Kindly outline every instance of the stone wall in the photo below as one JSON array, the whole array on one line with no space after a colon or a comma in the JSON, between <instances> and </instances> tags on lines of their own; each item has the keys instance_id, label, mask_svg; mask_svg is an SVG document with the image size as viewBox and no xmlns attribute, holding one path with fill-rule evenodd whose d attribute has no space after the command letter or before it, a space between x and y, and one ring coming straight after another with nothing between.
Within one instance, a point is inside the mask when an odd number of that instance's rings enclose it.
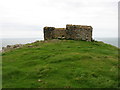
<instances>
[{"instance_id":1,"label":"stone wall","mask_svg":"<svg viewBox=\"0 0 120 90\"><path fill-rule=\"evenodd\" d=\"M54 37L54 29L56 28L52 27L44 27L44 39L46 40L55 38Z\"/></svg>"},{"instance_id":2,"label":"stone wall","mask_svg":"<svg viewBox=\"0 0 120 90\"><path fill-rule=\"evenodd\" d=\"M69 39L82 40L91 41L92 39L92 27L90 26L74 25L66 25L66 32L68 36L67 35L67 39Z\"/></svg>"},{"instance_id":3,"label":"stone wall","mask_svg":"<svg viewBox=\"0 0 120 90\"><path fill-rule=\"evenodd\" d=\"M79 40L92 41L92 29L94 29L90 26L77 25L73 25L70 24L66 25L66 28L60 28L48 27L44 27L44 38L45 40L52 39L62 38L67 39Z\"/></svg>"},{"instance_id":4,"label":"stone wall","mask_svg":"<svg viewBox=\"0 0 120 90\"><path fill-rule=\"evenodd\" d=\"M66 36L66 29L64 28L55 28L54 33L54 38L65 38Z\"/></svg>"}]
</instances>

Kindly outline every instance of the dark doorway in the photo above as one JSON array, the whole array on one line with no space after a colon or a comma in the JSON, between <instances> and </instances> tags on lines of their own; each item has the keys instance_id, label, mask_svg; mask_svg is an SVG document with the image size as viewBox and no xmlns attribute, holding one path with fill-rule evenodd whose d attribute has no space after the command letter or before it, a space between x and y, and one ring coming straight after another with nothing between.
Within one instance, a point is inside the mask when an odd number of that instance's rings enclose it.
<instances>
[{"instance_id":1,"label":"dark doorway","mask_svg":"<svg viewBox=\"0 0 120 90\"><path fill-rule=\"evenodd\" d=\"M64 37L64 35L61 36Z\"/></svg>"}]
</instances>

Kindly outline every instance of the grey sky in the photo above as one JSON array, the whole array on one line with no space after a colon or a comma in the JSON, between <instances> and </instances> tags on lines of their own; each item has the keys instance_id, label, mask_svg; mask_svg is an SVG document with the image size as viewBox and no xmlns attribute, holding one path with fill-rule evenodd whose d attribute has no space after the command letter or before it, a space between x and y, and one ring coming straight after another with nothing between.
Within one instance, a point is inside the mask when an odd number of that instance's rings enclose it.
<instances>
[{"instance_id":1,"label":"grey sky","mask_svg":"<svg viewBox=\"0 0 120 90\"><path fill-rule=\"evenodd\" d=\"M67 24L89 25L91 25L93 28L93 37L117 37L118 33L118 1L120 0L2 0L0 4L0 19L1 17L0 23L2 27L2 29L1 27L2 32L1 36L4 38L18 38L34 37L38 37L42 38L43 37L43 33L42 28L45 26L63 27Z\"/></svg>"}]
</instances>

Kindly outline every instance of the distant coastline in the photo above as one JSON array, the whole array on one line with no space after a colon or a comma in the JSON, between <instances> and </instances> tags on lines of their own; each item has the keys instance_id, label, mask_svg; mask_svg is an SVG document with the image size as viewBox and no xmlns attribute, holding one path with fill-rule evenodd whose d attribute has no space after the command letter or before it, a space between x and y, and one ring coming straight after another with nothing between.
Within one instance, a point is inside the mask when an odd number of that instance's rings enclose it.
<instances>
[{"instance_id":1,"label":"distant coastline","mask_svg":"<svg viewBox=\"0 0 120 90\"><path fill-rule=\"evenodd\" d=\"M38 40L43 40L43 38L3 38L2 41L2 45L0 47L3 48L1 47L6 47L8 45L23 44L25 44L34 42ZM118 38L94 38L94 40L99 41L101 41L105 43L110 44L114 46L118 47Z\"/></svg>"},{"instance_id":2,"label":"distant coastline","mask_svg":"<svg viewBox=\"0 0 120 90\"><path fill-rule=\"evenodd\" d=\"M118 38L110 38L112 37L106 38L96 38L98 37L94 38L95 40L105 42L103 43L111 44L112 45L120 48L120 46L118 46ZM120 39L120 38L119 37L119 39Z\"/></svg>"},{"instance_id":3,"label":"distant coastline","mask_svg":"<svg viewBox=\"0 0 120 90\"><path fill-rule=\"evenodd\" d=\"M38 40L44 40L41 38L3 38L2 41L2 47L6 47L8 45L23 44L25 44L34 42Z\"/></svg>"}]
</instances>

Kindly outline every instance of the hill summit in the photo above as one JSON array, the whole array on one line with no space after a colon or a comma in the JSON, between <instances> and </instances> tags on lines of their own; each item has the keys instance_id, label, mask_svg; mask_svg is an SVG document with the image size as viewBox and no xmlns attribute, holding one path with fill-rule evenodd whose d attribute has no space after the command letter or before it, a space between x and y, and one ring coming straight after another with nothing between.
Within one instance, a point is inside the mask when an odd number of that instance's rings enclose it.
<instances>
[{"instance_id":1,"label":"hill summit","mask_svg":"<svg viewBox=\"0 0 120 90\"><path fill-rule=\"evenodd\" d=\"M95 41L93 42L80 41L70 40L49 40L45 41L37 41L33 43L24 45L20 48L12 49L2 54L3 60L3 88L117 88L118 84L118 48L115 47L104 43Z\"/></svg>"}]
</instances>

